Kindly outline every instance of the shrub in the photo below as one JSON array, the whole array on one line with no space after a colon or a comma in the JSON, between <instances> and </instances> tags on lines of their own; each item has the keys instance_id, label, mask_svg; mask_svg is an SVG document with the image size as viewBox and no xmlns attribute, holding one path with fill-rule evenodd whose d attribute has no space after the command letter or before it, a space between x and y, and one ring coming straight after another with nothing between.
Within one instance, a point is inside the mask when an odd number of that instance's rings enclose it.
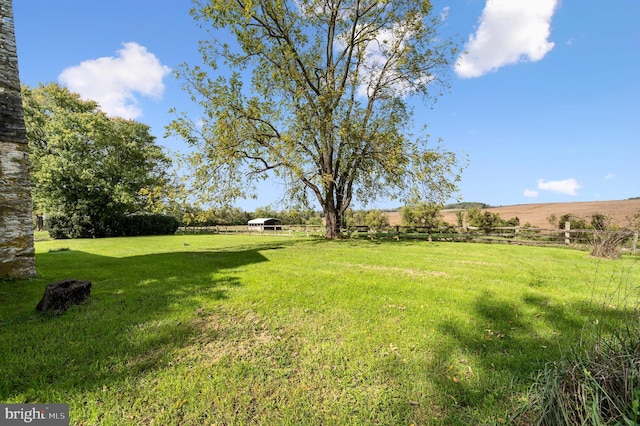
<instances>
[{"instance_id":1,"label":"shrub","mask_svg":"<svg viewBox=\"0 0 640 426\"><path fill-rule=\"evenodd\" d=\"M384 213L379 210L371 210L366 213L364 220L365 225L369 226L372 230L378 230L389 226L389 218L388 214Z\"/></svg>"},{"instance_id":2,"label":"shrub","mask_svg":"<svg viewBox=\"0 0 640 426\"><path fill-rule=\"evenodd\" d=\"M620 258L621 254L621 245L634 234L630 229L621 229L617 231L601 231L595 230L594 239L591 245L591 255L596 257L612 259Z\"/></svg>"},{"instance_id":3,"label":"shrub","mask_svg":"<svg viewBox=\"0 0 640 426\"><path fill-rule=\"evenodd\" d=\"M590 228L589 224L583 219L576 215L571 213L568 213L561 216L558 220L558 229L564 229L567 222L571 223L570 224L570 229L577 229L584 230Z\"/></svg>"},{"instance_id":4,"label":"shrub","mask_svg":"<svg viewBox=\"0 0 640 426\"><path fill-rule=\"evenodd\" d=\"M82 238L89 238L94 236L94 228L91 224L90 218L76 213L70 216L58 215L47 216L44 222L44 228L48 231L50 236L55 239Z\"/></svg>"},{"instance_id":5,"label":"shrub","mask_svg":"<svg viewBox=\"0 0 640 426\"><path fill-rule=\"evenodd\" d=\"M520 220L518 217L514 217L504 221L504 226L509 227L516 227L520 225Z\"/></svg>"},{"instance_id":6,"label":"shrub","mask_svg":"<svg viewBox=\"0 0 640 426\"><path fill-rule=\"evenodd\" d=\"M57 215L48 216L45 222L45 227L49 232L50 236L55 239L78 238L92 238L126 236L159 235L167 235L174 234L177 230L179 225L178 220L171 216L138 214L123 216L95 217L93 218L77 214L69 216Z\"/></svg>"},{"instance_id":7,"label":"shrub","mask_svg":"<svg viewBox=\"0 0 640 426\"><path fill-rule=\"evenodd\" d=\"M179 224L178 220L172 216L139 214L139 215L124 216L122 230L124 235L131 236L154 235L169 235L173 234L177 231Z\"/></svg>"},{"instance_id":8,"label":"shrub","mask_svg":"<svg viewBox=\"0 0 640 426\"><path fill-rule=\"evenodd\" d=\"M590 224L593 229L598 231L602 231L610 229L611 223L611 218L604 214L600 213L596 213L592 215L591 223Z\"/></svg>"},{"instance_id":9,"label":"shrub","mask_svg":"<svg viewBox=\"0 0 640 426\"><path fill-rule=\"evenodd\" d=\"M441 211L443 206L433 203L422 203L404 206L401 211L402 222L404 226L422 226L435 228L443 224Z\"/></svg>"},{"instance_id":10,"label":"shrub","mask_svg":"<svg viewBox=\"0 0 640 426\"><path fill-rule=\"evenodd\" d=\"M66 239L71 237L68 235L69 223L68 218L61 216L48 216L44 221L44 227L48 232L51 238L58 239Z\"/></svg>"},{"instance_id":11,"label":"shrub","mask_svg":"<svg viewBox=\"0 0 640 426\"><path fill-rule=\"evenodd\" d=\"M487 211L483 211L477 208L468 209L467 211L468 222L470 226L473 226L483 230L487 234L491 232L494 228L501 227L514 227L519 226L520 222L519 218L515 217L507 220L502 219L498 213L494 213Z\"/></svg>"},{"instance_id":12,"label":"shrub","mask_svg":"<svg viewBox=\"0 0 640 426\"><path fill-rule=\"evenodd\" d=\"M574 231L579 230L591 230L592 228L588 222L584 219L572 213L568 213L563 215L558 218L558 229L565 229L566 222L570 224L570 229ZM590 232L573 232L571 235L572 240L576 243L584 243L588 244L593 242L592 233ZM557 235L562 236L565 234L561 232Z\"/></svg>"},{"instance_id":13,"label":"shrub","mask_svg":"<svg viewBox=\"0 0 640 426\"><path fill-rule=\"evenodd\" d=\"M345 211L343 218L345 226L349 228L359 226L363 226L365 221L366 211L362 210L357 211L350 208Z\"/></svg>"}]
</instances>

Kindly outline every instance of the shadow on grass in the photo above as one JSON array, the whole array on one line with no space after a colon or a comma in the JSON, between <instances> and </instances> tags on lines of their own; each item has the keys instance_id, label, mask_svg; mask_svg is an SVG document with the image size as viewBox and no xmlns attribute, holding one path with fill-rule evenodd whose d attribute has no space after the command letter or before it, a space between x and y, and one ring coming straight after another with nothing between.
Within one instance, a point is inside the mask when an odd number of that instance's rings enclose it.
<instances>
[{"instance_id":1,"label":"shadow on grass","mask_svg":"<svg viewBox=\"0 0 640 426\"><path fill-rule=\"evenodd\" d=\"M74 251L39 254L37 258L39 271L45 271L46 277L30 281L2 283L0 303L0 401L64 403L64 395L107 388L113 383L131 378L148 369L165 368L170 364L172 353L189 343L202 330L195 318L199 311L215 309L214 303L228 298L230 289L242 285L232 269L267 261L258 248L210 252L179 252L116 258ZM69 277L93 281L89 301L60 315L36 312L35 308L48 282Z\"/></svg>"},{"instance_id":2,"label":"shadow on grass","mask_svg":"<svg viewBox=\"0 0 640 426\"><path fill-rule=\"evenodd\" d=\"M499 422L506 421L510 412L500 411L518 408L518 396L525 395L544 363L557 361L564 354L574 348L579 339L593 337L588 334L593 331L591 326L599 321L605 321L610 331L625 320L630 313L624 308L612 309L595 302L576 301L570 304L555 303L546 297L526 293L518 303L505 301L491 292L484 292L476 298L474 307L478 320L472 326L460 323L441 323L440 330L451 339L449 344L442 345L436 352L433 370L439 373L435 382L443 395L447 395L456 407L465 409L470 418L465 420L474 421L473 414L480 407L493 406L492 412L505 414L502 418L492 420ZM469 359L474 360L477 369L481 370L481 377L470 366ZM460 420L451 418L454 423ZM488 419L479 419L482 423Z\"/></svg>"},{"instance_id":3,"label":"shadow on grass","mask_svg":"<svg viewBox=\"0 0 640 426\"><path fill-rule=\"evenodd\" d=\"M368 244L373 247L386 246L414 246L418 244L424 243L437 248L447 241L429 241L426 239L414 238L396 239L391 237L387 238L370 238L361 236L359 237L349 237L345 235L340 239L327 239L323 237L309 238L305 240L305 244L316 244L320 245L325 244L329 245L333 244L342 245L352 245L360 247L366 246Z\"/></svg>"}]
</instances>

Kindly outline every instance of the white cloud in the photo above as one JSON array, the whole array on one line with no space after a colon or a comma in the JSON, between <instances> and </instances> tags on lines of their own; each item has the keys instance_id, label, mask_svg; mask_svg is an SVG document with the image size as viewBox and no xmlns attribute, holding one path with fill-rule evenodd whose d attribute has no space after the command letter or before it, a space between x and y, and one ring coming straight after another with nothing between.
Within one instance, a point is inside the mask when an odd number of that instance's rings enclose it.
<instances>
[{"instance_id":1,"label":"white cloud","mask_svg":"<svg viewBox=\"0 0 640 426\"><path fill-rule=\"evenodd\" d=\"M154 99L160 99L165 89L163 78L170 72L170 68L161 64L157 57L142 46L134 42L123 43L123 48L117 51L117 57L104 57L83 61L79 65L67 68L58 77L59 81L71 90L80 94L83 98L95 100L107 114L132 119L142 115L137 96L150 97Z\"/></svg>"},{"instance_id":2,"label":"white cloud","mask_svg":"<svg viewBox=\"0 0 640 426\"><path fill-rule=\"evenodd\" d=\"M450 8L451 7L447 6L443 8L440 15L440 21L443 22L447 20L450 9Z\"/></svg>"},{"instance_id":3,"label":"white cloud","mask_svg":"<svg viewBox=\"0 0 640 426\"><path fill-rule=\"evenodd\" d=\"M534 198L538 197L539 193L539 191L532 190L528 189L525 189L523 195L528 198Z\"/></svg>"},{"instance_id":4,"label":"white cloud","mask_svg":"<svg viewBox=\"0 0 640 426\"><path fill-rule=\"evenodd\" d=\"M414 35L414 27L424 18L419 13L402 21L393 23L391 28L382 28L375 30L358 25L358 30L367 34L368 40L365 44L358 47L365 58L358 71L359 83L357 90L357 95L362 98L366 98L372 95L374 90L385 90L395 96L406 97L414 91L416 86L428 84L437 78L426 71L411 81L401 69L403 65L401 58L395 53L405 51L407 47L407 43ZM337 50L345 49L351 33L345 32L338 37L336 43ZM440 19L445 19L449 9L445 7Z\"/></svg>"},{"instance_id":5,"label":"white cloud","mask_svg":"<svg viewBox=\"0 0 640 426\"><path fill-rule=\"evenodd\" d=\"M607 174L604 178L606 180L610 180L614 178L616 176L612 173Z\"/></svg>"},{"instance_id":6,"label":"white cloud","mask_svg":"<svg viewBox=\"0 0 640 426\"><path fill-rule=\"evenodd\" d=\"M581 188L581 185L573 178L559 181L547 181L544 179L538 179L538 189L541 190L547 191L574 196L577 195L577 190Z\"/></svg>"},{"instance_id":7,"label":"white cloud","mask_svg":"<svg viewBox=\"0 0 640 426\"><path fill-rule=\"evenodd\" d=\"M458 59L455 71L458 76L465 78L478 77L498 69L503 66L528 60L534 62L540 60L554 47L554 43L547 40L550 34L550 22L559 0L487 0L475 34L471 34L468 41L465 45L466 54L461 55Z\"/></svg>"},{"instance_id":8,"label":"white cloud","mask_svg":"<svg viewBox=\"0 0 640 426\"><path fill-rule=\"evenodd\" d=\"M387 88L394 90L401 96L406 96L410 90L410 85L405 81L398 78L398 73L392 68L387 68L390 64L393 68L393 63L389 64L389 60L386 52L389 50L398 50L403 49L406 43L404 39L406 30L401 24L397 24L391 29L381 29L377 34L376 38L368 43L365 48L365 62L361 72L363 79L363 83L358 88L358 95L363 98L369 97L372 93L373 87L377 84L381 74L384 72L386 78L383 77L382 85L387 82ZM426 83L431 79L425 76L420 82ZM390 81L394 83L388 83Z\"/></svg>"}]
</instances>

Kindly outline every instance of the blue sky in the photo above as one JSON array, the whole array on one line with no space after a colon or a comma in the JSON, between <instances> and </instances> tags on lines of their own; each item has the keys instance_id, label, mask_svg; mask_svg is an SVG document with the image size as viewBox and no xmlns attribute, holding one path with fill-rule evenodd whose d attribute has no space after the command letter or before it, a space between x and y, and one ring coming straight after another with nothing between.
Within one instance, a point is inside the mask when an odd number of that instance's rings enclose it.
<instances>
[{"instance_id":1,"label":"blue sky","mask_svg":"<svg viewBox=\"0 0 640 426\"><path fill-rule=\"evenodd\" d=\"M434 11L443 16L443 35L453 36L467 52L451 73L451 88L432 108L415 99L415 134L426 124L432 141L442 137L444 147L470 159L457 194L465 201L479 201L493 205L626 199L640 196L640 0L583 1L539 0L434 0ZM164 139L164 127L172 118L168 110L197 111L170 71L182 63L199 64L198 41L208 36L189 17L189 0L112 0L108 2L15 0L13 4L21 82L35 87L38 83L57 82L89 98L97 99L108 113L132 118L150 125L160 144L179 152L187 149L179 139ZM271 183L260 198L236 203L246 211L278 200L279 185ZM395 207L398 203L381 201L372 207Z\"/></svg>"}]
</instances>

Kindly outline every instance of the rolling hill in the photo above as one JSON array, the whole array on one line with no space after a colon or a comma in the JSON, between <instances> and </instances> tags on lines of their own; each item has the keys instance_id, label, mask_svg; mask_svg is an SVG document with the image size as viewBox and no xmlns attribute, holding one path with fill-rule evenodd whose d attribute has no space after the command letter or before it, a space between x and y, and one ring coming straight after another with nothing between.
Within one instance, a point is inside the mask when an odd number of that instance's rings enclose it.
<instances>
[{"instance_id":1,"label":"rolling hill","mask_svg":"<svg viewBox=\"0 0 640 426\"><path fill-rule=\"evenodd\" d=\"M550 203L524 204L508 206L493 207L484 209L491 212L499 213L501 218L506 219L518 217L522 226L527 222L534 226L542 228L550 228L551 226L547 218L554 214L558 217L568 213L590 220L592 214L604 214L612 218L612 223L622 226L626 226L633 215L640 212L640 199L630 199L628 200L603 201L561 203ZM443 210L443 219L450 224L456 224L456 210ZM400 212L388 212L390 225L401 225L401 217Z\"/></svg>"}]
</instances>

